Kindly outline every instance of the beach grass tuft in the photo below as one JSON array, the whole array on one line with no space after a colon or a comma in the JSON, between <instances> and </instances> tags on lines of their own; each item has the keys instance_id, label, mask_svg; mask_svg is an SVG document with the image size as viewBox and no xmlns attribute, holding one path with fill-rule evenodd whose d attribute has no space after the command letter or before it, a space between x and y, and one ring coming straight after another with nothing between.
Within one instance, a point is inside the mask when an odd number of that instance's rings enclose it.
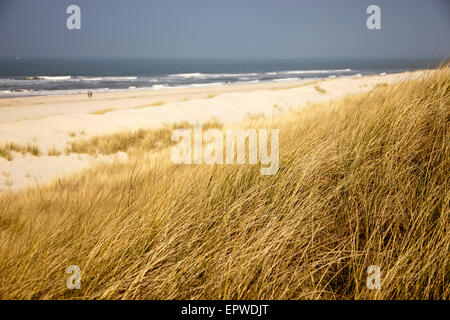
<instances>
[{"instance_id":1,"label":"beach grass tuft","mask_svg":"<svg viewBox=\"0 0 450 320\"><path fill-rule=\"evenodd\" d=\"M325 90L318 85L315 85L314 87L316 91L320 93L321 94L325 94L326 92L326 90Z\"/></svg>"},{"instance_id":2,"label":"beach grass tuft","mask_svg":"<svg viewBox=\"0 0 450 320\"><path fill-rule=\"evenodd\" d=\"M39 156L42 154L41 153L38 146L30 143L25 146L12 142L0 146L0 157L2 157L10 161L13 159L13 154L14 152L19 153L23 155L28 154L30 154L34 156Z\"/></svg>"},{"instance_id":3,"label":"beach grass tuft","mask_svg":"<svg viewBox=\"0 0 450 320\"><path fill-rule=\"evenodd\" d=\"M56 157L61 155L63 153L54 146L48 150L48 156L56 156Z\"/></svg>"},{"instance_id":4,"label":"beach grass tuft","mask_svg":"<svg viewBox=\"0 0 450 320\"><path fill-rule=\"evenodd\" d=\"M141 105L133 107L133 109L139 109L151 107L160 106L165 105L165 101L157 101L149 104L143 105Z\"/></svg>"},{"instance_id":5,"label":"beach grass tuft","mask_svg":"<svg viewBox=\"0 0 450 320\"><path fill-rule=\"evenodd\" d=\"M93 115L102 115L109 112L111 112L117 110L113 108L107 108L99 110L98 110L90 113Z\"/></svg>"},{"instance_id":6,"label":"beach grass tuft","mask_svg":"<svg viewBox=\"0 0 450 320\"><path fill-rule=\"evenodd\" d=\"M171 125L166 125L161 128L155 129L142 129L134 131L126 131L117 133L110 135L97 136L90 138L71 141L68 148L66 149L66 153L76 153L99 154L107 155L114 154L118 152L126 152L132 149L136 149L144 151L148 151L168 146L172 144L171 139L171 134L174 129L192 128L192 125L187 122L181 122ZM222 128L222 124L218 121L213 119L204 123L203 125L203 129L216 128Z\"/></svg>"}]
</instances>

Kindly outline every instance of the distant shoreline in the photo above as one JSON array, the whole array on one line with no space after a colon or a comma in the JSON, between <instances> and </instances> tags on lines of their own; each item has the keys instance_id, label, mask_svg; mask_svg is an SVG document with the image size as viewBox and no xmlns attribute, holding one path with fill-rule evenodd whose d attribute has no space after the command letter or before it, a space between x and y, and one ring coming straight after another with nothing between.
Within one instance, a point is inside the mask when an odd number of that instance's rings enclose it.
<instances>
[{"instance_id":1,"label":"distant shoreline","mask_svg":"<svg viewBox=\"0 0 450 320\"><path fill-rule=\"evenodd\" d=\"M276 88L290 87L312 82L346 78L353 78L392 75L406 73L404 72L396 72L390 73L380 72L382 73L365 74L354 74L346 76L338 76L320 77L297 79L282 79L259 81L238 82L228 83L196 85L174 86L173 87L167 86L152 88L153 87L131 88L125 88L109 89L105 88L95 89L74 89L73 92L61 90L48 91L52 93L50 93L18 95L10 94L12 95L0 95L0 101L7 99L17 99L43 97L56 97L63 96L70 97L85 96L89 90L97 96L102 96L116 93L120 94L125 93L138 93L161 92L179 90L193 90L191 91L201 90L210 91L215 89L230 88L234 89L240 87L252 87L250 88L265 87L270 85Z\"/></svg>"},{"instance_id":2,"label":"distant shoreline","mask_svg":"<svg viewBox=\"0 0 450 320\"><path fill-rule=\"evenodd\" d=\"M151 59L41 59L25 58L20 61L0 59L0 98L48 96L61 95L86 94L88 90L95 93L118 92L137 92L143 90L163 91L176 89L207 88L235 85L246 85L285 82L289 83L336 78L410 72L431 68L439 62L422 59L411 60L373 59L300 59L288 60L253 59L247 60L213 59L198 60L180 59L171 60Z\"/></svg>"},{"instance_id":3,"label":"distant shoreline","mask_svg":"<svg viewBox=\"0 0 450 320\"><path fill-rule=\"evenodd\" d=\"M165 86L154 88L150 87L134 88L125 88L111 89L107 88L91 89L74 89L73 92L69 92L62 90L54 90L47 94L35 94L31 93L26 95L14 95L14 91L9 95L0 95L0 99L19 98L45 97L58 96L70 96L85 95L89 91L98 94L105 94L114 93L152 91L150 92L168 90L191 89L205 88L205 89L225 87L243 86L256 85L260 84L260 85L284 83L296 84L305 82L326 80L328 78L306 78L304 79L280 81L271 80L254 82L251 81L247 82L242 82L226 83L202 85L196 85L174 86L173 87ZM355 76L347 76L351 78Z\"/></svg>"}]
</instances>

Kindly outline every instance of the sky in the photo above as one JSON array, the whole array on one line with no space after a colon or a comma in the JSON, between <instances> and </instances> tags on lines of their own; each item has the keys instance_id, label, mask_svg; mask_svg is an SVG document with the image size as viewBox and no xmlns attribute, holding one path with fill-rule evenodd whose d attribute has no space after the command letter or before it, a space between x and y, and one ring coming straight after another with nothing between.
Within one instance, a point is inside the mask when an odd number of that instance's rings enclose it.
<instances>
[{"instance_id":1,"label":"sky","mask_svg":"<svg viewBox=\"0 0 450 320\"><path fill-rule=\"evenodd\" d=\"M444 0L264 0L60 0L0 0L0 57L116 57L139 58L390 58L442 58L450 56L450 0ZM81 8L81 30L68 30L66 26L67 15L66 8L74 3ZM370 30L366 27L367 7L374 4L381 8L381 30Z\"/></svg>"}]
</instances>

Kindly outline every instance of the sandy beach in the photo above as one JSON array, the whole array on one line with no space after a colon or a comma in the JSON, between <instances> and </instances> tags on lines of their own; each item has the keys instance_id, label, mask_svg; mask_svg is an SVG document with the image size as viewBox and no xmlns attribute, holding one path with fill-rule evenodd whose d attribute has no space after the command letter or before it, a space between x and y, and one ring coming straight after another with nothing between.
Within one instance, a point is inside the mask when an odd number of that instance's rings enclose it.
<instances>
[{"instance_id":1,"label":"sandy beach","mask_svg":"<svg viewBox=\"0 0 450 320\"><path fill-rule=\"evenodd\" d=\"M264 115L269 117L313 103L329 101L347 95L370 91L378 84L389 84L418 76L421 72L340 78L317 81L305 81L219 86L213 87L131 91L103 93L94 93L92 98L82 95L43 96L0 99L0 146L9 143L38 146L40 153L39 157L28 154L14 153L12 159L0 158L0 191L20 189L27 186L36 186L102 161L125 161L128 156L124 153L107 156L99 155L94 157L86 154L65 154L68 143L74 139L110 134L122 131L157 128L163 125L185 121L204 121L215 119L226 125L242 121L254 115Z\"/></svg>"}]
</instances>

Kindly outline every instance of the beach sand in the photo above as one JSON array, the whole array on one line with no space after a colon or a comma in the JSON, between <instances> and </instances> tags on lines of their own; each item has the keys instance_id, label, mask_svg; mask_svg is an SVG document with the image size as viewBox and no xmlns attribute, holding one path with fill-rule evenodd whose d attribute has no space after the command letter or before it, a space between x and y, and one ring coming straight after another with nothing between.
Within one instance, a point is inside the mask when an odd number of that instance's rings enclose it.
<instances>
[{"instance_id":1,"label":"beach sand","mask_svg":"<svg viewBox=\"0 0 450 320\"><path fill-rule=\"evenodd\" d=\"M21 145L36 145L41 152L40 156L16 153L10 161L0 157L0 191L21 189L27 186L38 186L51 180L75 172L99 162L126 161L128 155L124 153L108 156L93 156L85 154L64 154L69 141L81 137L85 138L131 130L157 128L163 125L185 121L206 121L213 118L227 125L243 121L254 115L263 115L270 117L314 103L329 101L347 95L371 91L377 84L389 84L419 76L423 72L419 72L344 78L339 78L317 81L288 82L233 85L212 87L112 92L108 93L94 93L93 99L83 95L69 95L11 98L0 99L0 146L11 142ZM56 150L62 153L56 156L48 156L50 150Z\"/></svg>"}]
</instances>

